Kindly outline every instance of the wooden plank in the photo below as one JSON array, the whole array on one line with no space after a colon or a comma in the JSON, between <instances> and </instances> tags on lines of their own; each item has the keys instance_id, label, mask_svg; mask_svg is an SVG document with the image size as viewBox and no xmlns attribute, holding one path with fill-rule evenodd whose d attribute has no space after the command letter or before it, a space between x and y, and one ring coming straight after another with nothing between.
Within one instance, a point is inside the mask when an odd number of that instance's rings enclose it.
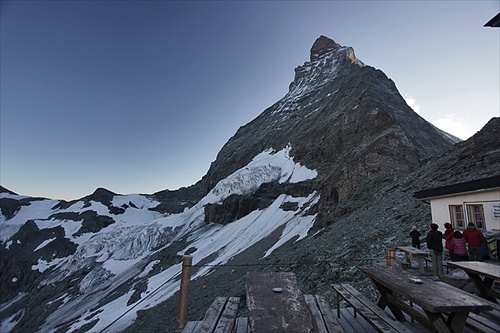
<instances>
[{"instance_id":1,"label":"wooden plank","mask_svg":"<svg viewBox=\"0 0 500 333\"><path fill-rule=\"evenodd\" d=\"M490 302L491 307L493 308L492 311L487 311L482 313L482 315L484 315L488 317L490 317L494 320L499 322L500 324L500 304L498 304Z\"/></svg>"},{"instance_id":2,"label":"wooden plank","mask_svg":"<svg viewBox=\"0 0 500 333\"><path fill-rule=\"evenodd\" d=\"M372 333L379 332L361 316L355 316L355 311L352 307L350 308L343 308L341 311L341 318L339 318L339 323L344 327L346 332L350 333L354 332L359 333L357 332L364 333Z\"/></svg>"},{"instance_id":3,"label":"wooden plank","mask_svg":"<svg viewBox=\"0 0 500 333\"><path fill-rule=\"evenodd\" d=\"M319 308L318 307L316 303L316 299L311 295L304 295L304 298L307 305L308 306L311 313L313 319L314 331L317 333L328 333L328 331L323 320L323 318Z\"/></svg>"},{"instance_id":4,"label":"wooden plank","mask_svg":"<svg viewBox=\"0 0 500 333\"><path fill-rule=\"evenodd\" d=\"M345 285L336 285L335 289L340 291L346 302L356 309L357 313L358 313L370 323L377 331L381 333L390 332L397 332L393 328L388 325L385 320L380 317L377 313L373 312L371 307L376 307L375 304L368 306L363 303L355 296L348 290L345 289Z\"/></svg>"},{"instance_id":5,"label":"wooden plank","mask_svg":"<svg viewBox=\"0 0 500 333\"><path fill-rule=\"evenodd\" d=\"M323 318L325 325L330 333L343 333L344 331L337 321L333 316L333 312L324 296L316 295L315 297L319 308L323 316Z\"/></svg>"},{"instance_id":6,"label":"wooden plank","mask_svg":"<svg viewBox=\"0 0 500 333\"><path fill-rule=\"evenodd\" d=\"M201 321L195 321L193 322L187 322L186 325L181 332L184 333L196 333L197 331L197 326L198 328L201 324Z\"/></svg>"},{"instance_id":7,"label":"wooden plank","mask_svg":"<svg viewBox=\"0 0 500 333\"><path fill-rule=\"evenodd\" d=\"M357 298L362 305L370 310L378 316L379 320L384 322L386 326L389 325L391 330L399 332L403 332L412 333L408 328L399 322L395 321L388 317L386 313L358 291L348 284L342 284L341 286L345 288L346 290Z\"/></svg>"},{"instance_id":8,"label":"wooden plank","mask_svg":"<svg viewBox=\"0 0 500 333\"><path fill-rule=\"evenodd\" d=\"M354 318L353 309L352 307L343 307L340 312L341 314L340 318L338 318L338 322L345 332L350 333L376 333L377 331L374 327L369 324L362 316L357 316L357 318ZM419 322L412 323L409 316L407 316L407 321L403 324L410 330L414 333L430 333L433 332L418 323ZM395 320L388 311L390 311L386 309L386 313L391 320ZM468 329L463 331L462 333L477 333L472 331ZM335 312L334 314L335 318L336 318Z\"/></svg>"},{"instance_id":9,"label":"wooden plank","mask_svg":"<svg viewBox=\"0 0 500 333\"><path fill-rule=\"evenodd\" d=\"M407 314L405 314L406 319L407 319L403 324L414 333L429 333L433 331L429 329L423 326L423 325L416 321L412 321L411 319L413 319ZM389 312L385 311L390 317L391 315ZM391 318L393 317L390 318L394 320L396 319Z\"/></svg>"},{"instance_id":10,"label":"wooden plank","mask_svg":"<svg viewBox=\"0 0 500 333\"><path fill-rule=\"evenodd\" d=\"M217 297L207 311L201 325L199 329L199 333L212 333L214 330L221 315L227 300L227 297Z\"/></svg>"},{"instance_id":11,"label":"wooden plank","mask_svg":"<svg viewBox=\"0 0 500 333\"><path fill-rule=\"evenodd\" d=\"M484 317L471 313L467 319L466 324L466 326L472 328L477 331L485 333L496 333L500 332L500 326L497 322L493 322L485 319Z\"/></svg>"},{"instance_id":12,"label":"wooden plank","mask_svg":"<svg viewBox=\"0 0 500 333\"><path fill-rule=\"evenodd\" d=\"M245 333L249 332L248 327L248 317L239 317L238 319L237 317L236 324L235 333Z\"/></svg>"},{"instance_id":13,"label":"wooden plank","mask_svg":"<svg viewBox=\"0 0 500 333\"><path fill-rule=\"evenodd\" d=\"M235 325L236 317L237 312L240 299L239 297L229 297L226 304L223 312L221 316L218 321L217 325L213 333L231 333Z\"/></svg>"},{"instance_id":14,"label":"wooden plank","mask_svg":"<svg viewBox=\"0 0 500 333\"><path fill-rule=\"evenodd\" d=\"M398 298L392 295L388 294L385 296L388 297L390 302L395 305L400 309L408 314L412 318L419 322L422 325L431 331L436 330L423 310L419 310L415 307L410 305Z\"/></svg>"},{"instance_id":15,"label":"wooden plank","mask_svg":"<svg viewBox=\"0 0 500 333\"><path fill-rule=\"evenodd\" d=\"M314 329L313 325L312 318L302 293L299 289L295 274L287 272L248 272L246 278L246 285L249 325L252 332L272 332L276 333L285 332L308 332ZM274 288L281 288L279 292L273 292Z\"/></svg>"},{"instance_id":16,"label":"wooden plank","mask_svg":"<svg viewBox=\"0 0 500 333\"><path fill-rule=\"evenodd\" d=\"M485 262L471 261L463 261L459 262L449 262L450 266L462 269L467 272L467 271L471 272L491 278L491 279L500 281L500 266L498 265Z\"/></svg>"},{"instance_id":17,"label":"wooden plank","mask_svg":"<svg viewBox=\"0 0 500 333\"><path fill-rule=\"evenodd\" d=\"M397 249L403 252L405 252L405 254L408 254L412 256L424 256L422 257L428 256L428 252L425 251L420 249L409 246L398 246Z\"/></svg>"}]
</instances>

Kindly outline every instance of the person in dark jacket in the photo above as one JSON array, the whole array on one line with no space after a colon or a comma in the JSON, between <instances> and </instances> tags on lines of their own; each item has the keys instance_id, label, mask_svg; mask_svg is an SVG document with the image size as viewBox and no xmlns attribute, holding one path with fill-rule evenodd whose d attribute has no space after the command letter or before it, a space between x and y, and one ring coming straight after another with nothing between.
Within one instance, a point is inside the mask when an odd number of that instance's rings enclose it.
<instances>
[{"instance_id":1,"label":"person in dark jacket","mask_svg":"<svg viewBox=\"0 0 500 333\"><path fill-rule=\"evenodd\" d=\"M442 243L443 235L438 229L438 225L434 223L431 225L431 229L427 236L427 246L430 251L432 263L433 275L436 276L442 276L443 272L442 267L442 261L443 245Z\"/></svg>"},{"instance_id":2,"label":"person in dark jacket","mask_svg":"<svg viewBox=\"0 0 500 333\"><path fill-rule=\"evenodd\" d=\"M421 233L418 231L416 226L413 226L412 230L409 235L411 237L412 241L412 247L414 247L420 249L420 244L421 246L420 239Z\"/></svg>"}]
</instances>

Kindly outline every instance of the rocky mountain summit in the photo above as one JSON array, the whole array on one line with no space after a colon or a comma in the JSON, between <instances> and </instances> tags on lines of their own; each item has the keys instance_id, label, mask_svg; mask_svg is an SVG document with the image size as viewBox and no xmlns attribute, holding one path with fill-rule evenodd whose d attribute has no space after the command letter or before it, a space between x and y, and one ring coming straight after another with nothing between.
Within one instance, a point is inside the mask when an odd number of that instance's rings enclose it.
<instances>
[{"instance_id":1,"label":"rocky mountain summit","mask_svg":"<svg viewBox=\"0 0 500 333\"><path fill-rule=\"evenodd\" d=\"M417 167L425 160L448 149L458 140L444 134L415 113L406 103L397 90L395 84L380 71L365 65L355 57L353 48L343 47L326 37L320 36L312 46L310 60L295 69L295 77L286 95L251 122L240 128L221 150L200 185L207 191L233 171L243 166L262 150L272 147L278 150L288 145L292 146L291 153L296 161L318 171L318 177L308 186L321 192L319 207L320 215L317 222L320 226L334 221L345 214L349 202L355 192L371 186L370 182L373 178L409 172Z\"/></svg>"},{"instance_id":2,"label":"rocky mountain summit","mask_svg":"<svg viewBox=\"0 0 500 333\"><path fill-rule=\"evenodd\" d=\"M171 332L175 324L181 255L191 254L194 262L188 317L193 320L200 319L215 296L245 296L244 281L246 272L259 270L294 271L304 292L332 296L329 284L348 281L368 295L374 293L358 268L384 256L386 248L409 243L408 233L414 224L423 230L430 221L430 206L413 198L413 193L421 189L496 175L500 169L500 118L495 118L469 140L462 142L434 127L414 112L405 102L390 79L381 71L366 65L357 59L352 48L342 46L322 35L313 44L309 61L295 69L295 77L286 95L236 132L222 148L205 176L195 185L175 191L166 190L150 195L120 195L106 189L97 189L93 194L71 202L21 196L4 188L0 191L0 291L2 295L0 314L2 332Z\"/></svg>"}]
</instances>

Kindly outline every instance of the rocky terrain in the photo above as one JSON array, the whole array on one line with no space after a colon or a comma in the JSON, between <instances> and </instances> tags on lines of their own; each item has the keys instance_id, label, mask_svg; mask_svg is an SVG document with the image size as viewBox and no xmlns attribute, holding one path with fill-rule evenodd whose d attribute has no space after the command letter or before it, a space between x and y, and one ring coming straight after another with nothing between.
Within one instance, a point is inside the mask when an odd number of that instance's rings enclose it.
<instances>
[{"instance_id":1,"label":"rocky terrain","mask_svg":"<svg viewBox=\"0 0 500 333\"><path fill-rule=\"evenodd\" d=\"M361 63L351 47L344 47L321 35L312 45L310 60L295 69L295 77L286 95L249 123L239 128L222 148L206 175L195 185L175 191L166 190L150 195L120 195L101 188L87 197L70 202L24 197L2 188L0 232L0 292L4 295L0 309L1 325L13 332L162 332L174 330L176 314L179 264L182 254L193 254L194 261L189 310L189 320L200 319L215 296L239 296L243 298L241 314L245 314L245 272L260 270L295 272L303 292L324 294L332 300L331 283L350 282L370 297L375 294L358 268L384 258L386 248L409 243L408 233L413 225L424 231L431 220L429 206L413 197L414 191L500 174L500 118L495 118L469 140L462 142L439 130L417 115L405 102L390 79L381 71Z\"/></svg>"},{"instance_id":2,"label":"rocky terrain","mask_svg":"<svg viewBox=\"0 0 500 333\"><path fill-rule=\"evenodd\" d=\"M297 275L301 289L306 293L315 293L327 295L333 305L335 297L330 287L330 283L348 282L374 299L377 295L371 284L358 269L359 266L375 264L379 259L384 263L385 250L400 245L410 245L409 232L414 224L421 230L426 230L431 220L430 206L414 198L413 193L419 190L497 175L500 168L500 118L493 118L484 128L469 140L456 144L453 148L422 163L420 167L409 173L372 179L371 189L355 193L347 205L349 213L345 214L336 221L301 241L279 249L269 257L257 262L263 265L251 266L244 266L265 251L268 245L264 242L259 243L233 260L231 265L217 269L210 277L201 281L194 281L191 286L189 315L191 320L200 320L215 297L221 295L242 297L243 301L240 313L244 316L245 284L245 275L247 271L292 271ZM148 332L163 332L155 318L161 318L174 327L177 307L175 296L174 300L163 303L155 308L140 314L139 320L126 331L135 333L141 327L147 328ZM203 285L210 287L203 290Z\"/></svg>"}]
</instances>

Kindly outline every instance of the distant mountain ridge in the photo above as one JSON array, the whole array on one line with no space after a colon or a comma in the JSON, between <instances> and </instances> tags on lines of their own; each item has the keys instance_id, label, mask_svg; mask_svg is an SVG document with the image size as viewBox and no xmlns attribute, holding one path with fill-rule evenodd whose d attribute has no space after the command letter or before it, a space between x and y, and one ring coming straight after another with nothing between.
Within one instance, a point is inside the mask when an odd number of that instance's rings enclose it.
<instances>
[{"instance_id":1,"label":"distant mountain ridge","mask_svg":"<svg viewBox=\"0 0 500 333\"><path fill-rule=\"evenodd\" d=\"M395 84L382 72L364 64L356 58L352 48L342 46L323 35L312 44L310 60L295 69L295 77L286 95L236 132L222 148L205 176L195 185L174 191L165 190L149 195L121 195L100 187L91 195L70 202L19 196L10 190L0 191L0 291L2 295L0 314L2 332L125 332L174 330L181 254L192 254L194 262L189 311L190 318L200 318L217 295L244 296L244 276L248 270L283 270L296 272L302 290L333 297L328 285L348 281L367 294L373 293L357 266L371 264L371 258L384 257L385 248L407 243L409 231L413 225L425 229L430 218L430 207L412 197L413 192L426 187L496 175L500 169L500 118L495 118L469 140L459 143L452 137L434 127L411 110L397 90Z\"/></svg>"},{"instance_id":2,"label":"distant mountain ridge","mask_svg":"<svg viewBox=\"0 0 500 333\"><path fill-rule=\"evenodd\" d=\"M0 193L7 193L16 195L16 193L0 185Z\"/></svg>"}]
</instances>

